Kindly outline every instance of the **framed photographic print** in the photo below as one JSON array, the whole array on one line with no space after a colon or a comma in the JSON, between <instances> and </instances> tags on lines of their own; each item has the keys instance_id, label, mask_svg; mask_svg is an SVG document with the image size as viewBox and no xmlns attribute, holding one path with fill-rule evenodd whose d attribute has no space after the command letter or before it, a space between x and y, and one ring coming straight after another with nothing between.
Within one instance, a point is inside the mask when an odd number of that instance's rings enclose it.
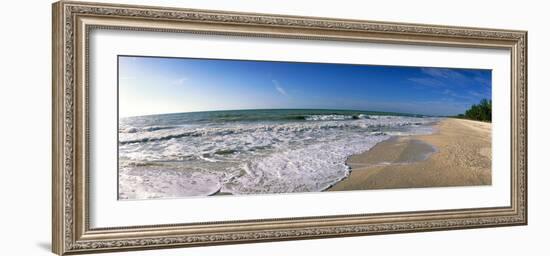
<instances>
[{"instance_id":1,"label":"framed photographic print","mask_svg":"<svg viewBox=\"0 0 550 256\"><path fill-rule=\"evenodd\" d=\"M245 13L61 1L53 5L53 252L61 254L206 245L503 226L527 224L527 32L520 31Z\"/></svg>"}]
</instances>

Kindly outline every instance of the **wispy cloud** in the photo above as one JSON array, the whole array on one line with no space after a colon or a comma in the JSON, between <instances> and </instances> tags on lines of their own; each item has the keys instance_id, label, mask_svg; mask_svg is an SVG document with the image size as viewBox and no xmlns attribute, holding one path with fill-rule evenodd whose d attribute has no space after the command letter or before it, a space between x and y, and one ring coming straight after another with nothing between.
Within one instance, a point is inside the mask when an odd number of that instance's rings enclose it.
<instances>
[{"instance_id":1,"label":"wispy cloud","mask_svg":"<svg viewBox=\"0 0 550 256\"><path fill-rule=\"evenodd\" d=\"M488 96L484 94L479 92L473 91L468 91L469 94L474 97L479 98L484 98Z\"/></svg>"},{"instance_id":2,"label":"wispy cloud","mask_svg":"<svg viewBox=\"0 0 550 256\"><path fill-rule=\"evenodd\" d=\"M476 76L475 78L474 76L474 80L479 83L485 86L489 86L491 85L491 81L488 79L484 78L480 76Z\"/></svg>"},{"instance_id":3,"label":"wispy cloud","mask_svg":"<svg viewBox=\"0 0 550 256\"><path fill-rule=\"evenodd\" d=\"M422 77L413 77L408 79L408 80L424 86L436 88L445 88L449 86L446 82L450 80L461 83L467 82L468 78L464 75L451 69L445 68L421 68L421 72L426 75Z\"/></svg>"},{"instance_id":4,"label":"wispy cloud","mask_svg":"<svg viewBox=\"0 0 550 256\"><path fill-rule=\"evenodd\" d=\"M408 80L416 83L422 85L430 87L438 88L441 87L445 87L445 83L433 78L409 78Z\"/></svg>"},{"instance_id":5,"label":"wispy cloud","mask_svg":"<svg viewBox=\"0 0 550 256\"><path fill-rule=\"evenodd\" d=\"M422 68L421 71L426 74L434 78L446 79L463 80L467 79L467 77L461 73L458 72L451 69L445 68Z\"/></svg>"},{"instance_id":6,"label":"wispy cloud","mask_svg":"<svg viewBox=\"0 0 550 256\"><path fill-rule=\"evenodd\" d=\"M449 68L421 68L422 76L408 78L408 80L414 82L416 85L434 89L434 92L438 92L446 97L463 102L475 102L482 98L490 98L490 90L491 80L484 77L480 70L461 70L460 72ZM462 91L463 89L456 88L458 87L470 87L473 89L458 94L457 91Z\"/></svg>"},{"instance_id":7,"label":"wispy cloud","mask_svg":"<svg viewBox=\"0 0 550 256\"><path fill-rule=\"evenodd\" d=\"M416 83L420 85L431 87L448 87L452 86L447 82L451 80L453 85L459 85L464 86L477 84L482 85L490 86L490 80L487 79L481 76L480 72L476 70L466 71L459 72L455 70L447 68L422 68L421 71L425 76L408 78L408 80ZM463 72L467 72L471 75L465 75Z\"/></svg>"},{"instance_id":8,"label":"wispy cloud","mask_svg":"<svg viewBox=\"0 0 550 256\"><path fill-rule=\"evenodd\" d=\"M180 86L184 84L188 79L184 77L183 77L176 79L172 81L172 84L176 85L180 85Z\"/></svg>"},{"instance_id":9,"label":"wispy cloud","mask_svg":"<svg viewBox=\"0 0 550 256\"><path fill-rule=\"evenodd\" d=\"M277 80L272 80L273 84L274 84L275 88L280 94L284 96L288 96L287 92L284 89L279 83Z\"/></svg>"},{"instance_id":10,"label":"wispy cloud","mask_svg":"<svg viewBox=\"0 0 550 256\"><path fill-rule=\"evenodd\" d=\"M452 100L461 99L459 100L474 101L477 99L475 97L479 97L479 95L475 95L471 93L474 91L469 91L468 93L470 94L466 95L459 94L454 91L449 89L445 89L442 93L450 97L452 97ZM472 97L473 95L474 97Z\"/></svg>"}]
</instances>

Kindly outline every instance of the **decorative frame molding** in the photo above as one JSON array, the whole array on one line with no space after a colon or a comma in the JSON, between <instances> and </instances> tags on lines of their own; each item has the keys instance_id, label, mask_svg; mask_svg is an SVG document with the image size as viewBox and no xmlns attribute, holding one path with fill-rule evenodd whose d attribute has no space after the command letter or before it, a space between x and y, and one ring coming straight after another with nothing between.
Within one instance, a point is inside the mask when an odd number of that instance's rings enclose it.
<instances>
[{"instance_id":1,"label":"decorative frame molding","mask_svg":"<svg viewBox=\"0 0 550 256\"><path fill-rule=\"evenodd\" d=\"M52 250L59 255L89 252L208 245L236 243L395 233L503 226L527 224L527 31L519 31L366 21L199 10L62 1L53 4L53 58L52 62L53 82L52 186L53 208ZM104 229L91 229L88 220L88 190L88 35L92 29L112 29L233 35L259 37L298 38L312 40L335 40L464 47L508 49L512 52L511 79L512 102L511 143L511 206L503 207L412 212L327 216L296 218L165 225L137 227L120 227Z\"/></svg>"}]
</instances>

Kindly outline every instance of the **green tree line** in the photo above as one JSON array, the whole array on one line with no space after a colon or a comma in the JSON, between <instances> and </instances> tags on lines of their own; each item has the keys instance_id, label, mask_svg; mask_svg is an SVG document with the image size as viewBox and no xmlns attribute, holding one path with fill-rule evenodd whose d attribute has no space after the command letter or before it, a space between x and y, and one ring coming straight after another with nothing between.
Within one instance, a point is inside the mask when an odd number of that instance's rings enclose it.
<instances>
[{"instance_id":1,"label":"green tree line","mask_svg":"<svg viewBox=\"0 0 550 256\"><path fill-rule=\"evenodd\" d=\"M492 100L482 99L479 104L475 104L463 114L460 114L456 117L462 118L481 121L491 122L492 104Z\"/></svg>"}]
</instances>

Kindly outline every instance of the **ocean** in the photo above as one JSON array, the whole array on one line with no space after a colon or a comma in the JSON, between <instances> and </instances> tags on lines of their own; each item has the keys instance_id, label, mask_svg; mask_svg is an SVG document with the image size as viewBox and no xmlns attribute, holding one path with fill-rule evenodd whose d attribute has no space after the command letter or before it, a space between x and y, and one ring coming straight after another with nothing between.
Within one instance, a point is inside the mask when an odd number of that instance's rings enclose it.
<instances>
[{"instance_id":1,"label":"ocean","mask_svg":"<svg viewBox=\"0 0 550 256\"><path fill-rule=\"evenodd\" d=\"M249 194L304 192L316 192L325 190L348 176L351 169L344 163L349 156L367 151L377 143L396 135L428 134L433 132L432 124L440 118L425 116L349 110L331 110L276 109L272 110L250 110L216 111L167 114L119 118L119 199L143 199L214 195L219 193L236 195Z\"/></svg>"}]
</instances>

